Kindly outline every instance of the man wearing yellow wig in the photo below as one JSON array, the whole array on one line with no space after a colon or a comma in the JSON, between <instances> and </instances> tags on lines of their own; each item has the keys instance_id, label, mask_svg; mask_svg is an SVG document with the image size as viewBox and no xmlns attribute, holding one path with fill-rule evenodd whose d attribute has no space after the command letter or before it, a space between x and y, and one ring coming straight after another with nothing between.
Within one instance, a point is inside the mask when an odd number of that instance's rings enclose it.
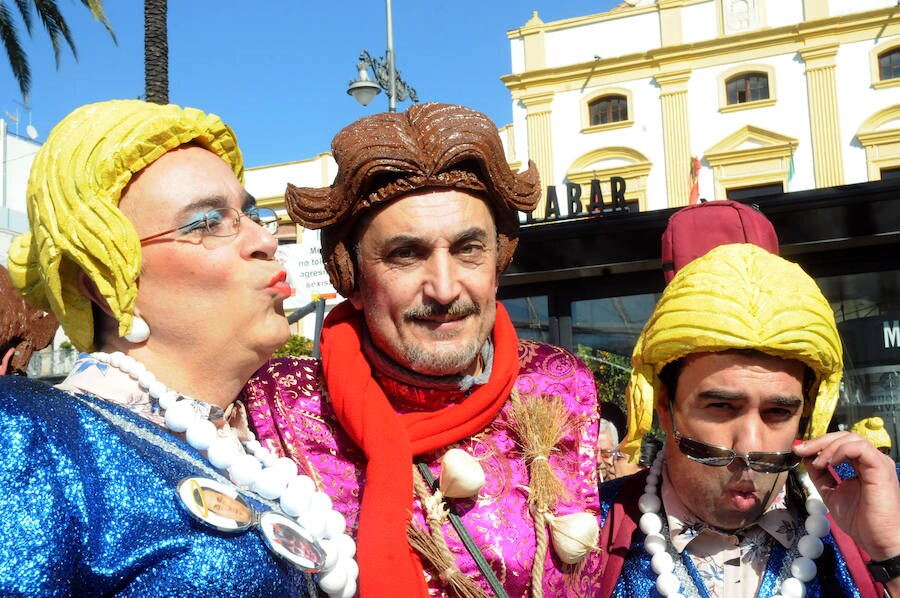
<instances>
[{"instance_id":1,"label":"man wearing yellow wig","mask_svg":"<svg viewBox=\"0 0 900 598\"><path fill-rule=\"evenodd\" d=\"M762 597L845 596L900 596L900 487L893 462L863 438L847 432L824 434L836 404L842 372L842 350L831 308L812 279L795 265L750 244L720 246L680 270L663 294L635 346L628 394L629 432L622 449L632 458L651 425L654 408L667 440L651 469L601 486L603 528L600 545L604 552L603 597L662 596ZM830 465L850 461L858 476L839 482Z\"/></svg>"},{"instance_id":2,"label":"man wearing yellow wig","mask_svg":"<svg viewBox=\"0 0 900 598\"><path fill-rule=\"evenodd\" d=\"M255 441L235 397L248 378L289 337L281 303L288 291L282 269L275 261L274 213L258 208L241 183L244 164L233 133L218 117L190 108L125 100L96 103L77 109L54 128L35 158L26 193L31 231L17 238L10 250L10 274L15 287L37 308L52 310L81 354L66 380L55 388L13 376L0 377L0 512L0 596L307 596L316 592L308 570L319 567L274 546L274 525L296 525L280 508L288 502L287 482L297 478L296 466L279 461ZM213 492L229 499L230 510L210 509L202 497ZM247 513L262 513L257 532L247 529L258 520Z\"/></svg>"}]
</instances>

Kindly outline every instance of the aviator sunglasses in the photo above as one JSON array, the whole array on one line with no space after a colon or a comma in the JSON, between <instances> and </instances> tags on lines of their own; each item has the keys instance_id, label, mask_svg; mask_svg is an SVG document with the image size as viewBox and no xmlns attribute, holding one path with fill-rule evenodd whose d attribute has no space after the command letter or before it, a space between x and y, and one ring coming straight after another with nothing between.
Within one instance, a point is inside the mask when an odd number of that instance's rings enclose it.
<instances>
[{"instance_id":1,"label":"aviator sunglasses","mask_svg":"<svg viewBox=\"0 0 900 598\"><path fill-rule=\"evenodd\" d=\"M743 461L746 467L754 471L762 473L779 473L791 470L801 462L801 458L791 451L777 452L754 451L746 454L738 454L729 448L708 444L692 438L683 436L678 432L675 423L673 406L670 401L669 406L674 438L677 442L680 452L692 460L702 464L714 467L726 467L736 459Z\"/></svg>"}]
</instances>

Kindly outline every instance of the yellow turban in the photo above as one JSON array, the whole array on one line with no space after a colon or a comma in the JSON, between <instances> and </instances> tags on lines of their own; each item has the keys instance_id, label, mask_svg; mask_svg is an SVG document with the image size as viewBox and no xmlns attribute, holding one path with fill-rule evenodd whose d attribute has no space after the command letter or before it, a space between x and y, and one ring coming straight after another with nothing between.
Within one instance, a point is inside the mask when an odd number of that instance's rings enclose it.
<instances>
[{"instance_id":1,"label":"yellow turban","mask_svg":"<svg viewBox=\"0 0 900 598\"><path fill-rule=\"evenodd\" d=\"M861 420L852 426L851 431L862 436L868 440L877 448L890 448L892 445L891 438L885 427L882 417L872 417Z\"/></svg>"},{"instance_id":2,"label":"yellow turban","mask_svg":"<svg viewBox=\"0 0 900 598\"><path fill-rule=\"evenodd\" d=\"M148 103L137 100L116 100L86 105L75 110L54 128L36 156L29 178L26 199L31 231L16 238L9 251L9 271L14 284L31 305L54 311L73 344L81 351L93 350L94 325L90 301L79 290L77 279L80 269L92 279L119 322L118 335L123 336L131 330L141 262L140 242L132 224L118 209L119 198L133 176L169 151L190 142L210 150L226 161L241 181L243 177L243 160L232 130L217 117L192 108Z\"/></svg>"},{"instance_id":3,"label":"yellow turban","mask_svg":"<svg viewBox=\"0 0 900 598\"><path fill-rule=\"evenodd\" d=\"M724 351L734 349L752 349L780 358L800 361L810 367L816 378L808 400L812 405L809 433L814 437L825 433L837 403L842 372L842 348L831 307L814 281L798 266L751 244L735 244L717 247L680 270L666 288L637 342L632 357L632 371L627 396L629 431L621 449L635 462L639 453L641 438L650 428L660 385L659 373L665 365L693 353Z\"/></svg>"}]
</instances>

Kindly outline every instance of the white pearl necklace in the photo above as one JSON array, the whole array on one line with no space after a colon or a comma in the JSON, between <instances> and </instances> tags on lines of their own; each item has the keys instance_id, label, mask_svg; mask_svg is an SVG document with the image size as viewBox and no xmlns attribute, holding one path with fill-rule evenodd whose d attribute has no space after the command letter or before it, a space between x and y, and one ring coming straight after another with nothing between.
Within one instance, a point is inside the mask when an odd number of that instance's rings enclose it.
<instances>
[{"instance_id":1,"label":"white pearl necklace","mask_svg":"<svg viewBox=\"0 0 900 598\"><path fill-rule=\"evenodd\" d=\"M284 514L293 518L316 539L326 554L325 563L319 573L318 582L320 588L331 598L349 598L355 595L357 590L358 565L355 560L356 543L346 532L346 521L342 514L334 510L332 502L328 495L315 489L315 483L308 476L298 475L296 463L286 457L277 457L257 441L250 431L250 441L240 443L235 434L221 435L213 423L199 414L194 400L179 394L162 383L140 362L120 352L111 353L95 352L90 355L97 361L114 367L129 375L151 399L157 401L164 418L165 427L176 433L183 433L188 444L205 454L212 467L225 471L236 486L254 492L265 499L278 500Z\"/></svg>"},{"instance_id":2,"label":"white pearl necklace","mask_svg":"<svg viewBox=\"0 0 900 598\"><path fill-rule=\"evenodd\" d=\"M646 552L651 555L651 569L657 574L656 588L663 597L684 598L680 581L674 572L675 564L671 555L666 551L667 539L661 532L663 528L662 520L659 514L663 504L657 492L662 473L663 451L660 450L650 470L643 493L639 499L638 505L642 515L639 522L640 529L646 536L644 544ZM830 531L830 524L826 517L827 509L809 477L804 473L799 476L801 482L809 494L805 504L808 515L805 522L806 535L800 538L798 544L799 557L793 560L790 565L791 576L781 582L780 592L772 598L804 598L806 594L805 583L813 579L818 572L814 560L823 553L824 547L822 540Z\"/></svg>"}]
</instances>

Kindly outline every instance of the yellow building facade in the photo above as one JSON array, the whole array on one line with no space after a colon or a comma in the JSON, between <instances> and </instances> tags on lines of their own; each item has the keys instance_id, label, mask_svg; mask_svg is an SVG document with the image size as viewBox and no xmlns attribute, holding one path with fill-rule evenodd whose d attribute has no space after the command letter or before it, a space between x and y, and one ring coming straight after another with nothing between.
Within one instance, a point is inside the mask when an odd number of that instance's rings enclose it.
<instances>
[{"instance_id":1,"label":"yellow building facade","mask_svg":"<svg viewBox=\"0 0 900 598\"><path fill-rule=\"evenodd\" d=\"M502 78L512 96L517 155L536 162L547 186L556 186L560 196L566 183L585 186L580 197L587 203L587 180L596 177L608 198L610 176L621 176L626 182L626 201L640 211L687 205L692 188L692 157L700 157L699 195L707 199L819 188L881 179L882 174L900 169L900 120L896 119L900 93L900 9L895 1L879 0L629 0L609 12L544 23L536 12L522 27L508 32L514 71Z\"/></svg>"}]
</instances>

